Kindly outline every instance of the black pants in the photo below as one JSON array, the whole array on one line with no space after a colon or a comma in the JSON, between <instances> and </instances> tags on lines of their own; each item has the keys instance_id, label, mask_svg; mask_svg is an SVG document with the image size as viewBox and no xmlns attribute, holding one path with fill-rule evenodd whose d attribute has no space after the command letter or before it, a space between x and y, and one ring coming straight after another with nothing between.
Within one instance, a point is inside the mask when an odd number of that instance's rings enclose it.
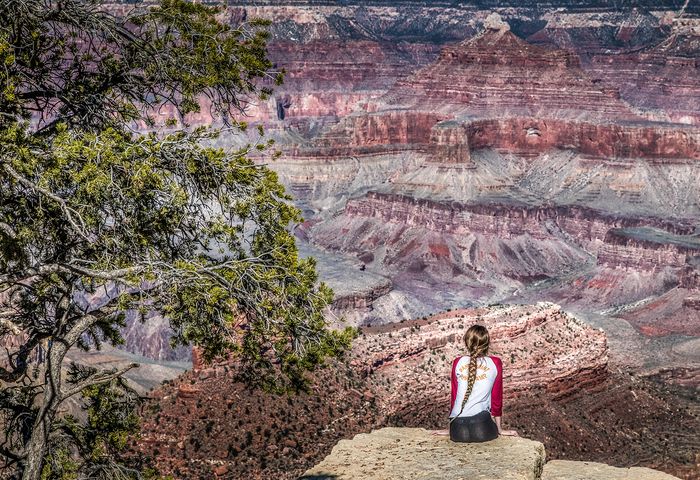
<instances>
[{"instance_id":1,"label":"black pants","mask_svg":"<svg viewBox=\"0 0 700 480\"><path fill-rule=\"evenodd\" d=\"M488 411L483 411L478 414L467 417L456 417L450 424L450 439L455 442L483 442L492 440L498 438L498 429L496 424Z\"/></svg>"}]
</instances>

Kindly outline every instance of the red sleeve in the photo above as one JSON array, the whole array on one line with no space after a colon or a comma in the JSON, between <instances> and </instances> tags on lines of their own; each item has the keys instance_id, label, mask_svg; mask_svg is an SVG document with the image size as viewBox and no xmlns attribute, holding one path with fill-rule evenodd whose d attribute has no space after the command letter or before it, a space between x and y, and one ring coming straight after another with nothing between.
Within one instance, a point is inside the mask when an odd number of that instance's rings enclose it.
<instances>
[{"instance_id":1,"label":"red sleeve","mask_svg":"<svg viewBox=\"0 0 700 480\"><path fill-rule=\"evenodd\" d=\"M493 356L491 356L497 370L497 375L491 391L491 414L495 417L500 417L502 414L502 405L503 383L503 378L502 363L500 358Z\"/></svg>"},{"instance_id":2,"label":"red sleeve","mask_svg":"<svg viewBox=\"0 0 700 480\"><path fill-rule=\"evenodd\" d=\"M454 407L454 403L456 398L458 386L458 382L457 378L456 371L457 364L461 357L457 357L452 363L451 376L451 397L450 412Z\"/></svg>"}]
</instances>

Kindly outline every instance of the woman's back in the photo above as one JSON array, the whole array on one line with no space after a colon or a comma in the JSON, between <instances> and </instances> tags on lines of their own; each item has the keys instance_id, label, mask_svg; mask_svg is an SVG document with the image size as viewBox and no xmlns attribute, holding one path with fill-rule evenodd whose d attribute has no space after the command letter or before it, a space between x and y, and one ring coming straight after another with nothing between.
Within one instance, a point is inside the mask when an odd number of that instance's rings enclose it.
<instances>
[{"instance_id":1,"label":"woman's back","mask_svg":"<svg viewBox=\"0 0 700 480\"><path fill-rule=\"evenodd\" d=\"M453 360L452 371L452 388L450 417L463 417L472 416L484 411L488 411L495 416L501 416L502 392L502 366L501 361L498 357L488 356L481 356L476 359L476 375L472 389L464 408L461 412L463 400L468 389L468 384L470 356L463 356Z\"/></svg>"}]
</instances>

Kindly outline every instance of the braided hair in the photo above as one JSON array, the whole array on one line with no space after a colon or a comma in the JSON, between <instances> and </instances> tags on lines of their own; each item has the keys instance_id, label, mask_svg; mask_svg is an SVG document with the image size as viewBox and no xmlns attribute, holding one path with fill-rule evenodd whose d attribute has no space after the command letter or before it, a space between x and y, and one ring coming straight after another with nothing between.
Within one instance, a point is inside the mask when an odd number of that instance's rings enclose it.
<instances>
[{"instance_id":1,"label":"braided hair","mask_svg":"<svg viewBox=\"0 0 700 480\"><path fill-rule=\"evenodd\" d=\"M485 356L488 352L490 341L488 330L483 325L472 325L466 332L464 336L464 342L470 357L468 372L467 387L458 417L462 413L471 393L476 380L477 368L477 361L479 357Z\"/></svg>"}]
</instances>

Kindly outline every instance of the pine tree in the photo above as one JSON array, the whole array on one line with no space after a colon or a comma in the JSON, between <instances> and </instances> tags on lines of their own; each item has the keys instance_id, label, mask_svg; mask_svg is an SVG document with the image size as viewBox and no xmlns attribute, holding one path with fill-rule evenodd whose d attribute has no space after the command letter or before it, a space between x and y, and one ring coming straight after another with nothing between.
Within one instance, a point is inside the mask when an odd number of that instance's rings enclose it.
<instances>
[{"instance_id":1,"label":"pine tree","mask_svg":"<svg viewBox=\"0 0 700 480\"><path fill-rule=\"evenodd\" d=\"M237 357L241 377L274 390L303 388L305 372L348 347L353 331L328 331L322 312L332 298L332 291L318 280L313 259L300 259L289 227L302 219L272 170L249 159L250 149L266 150L266 143L231 151L212 147L221 130L187 127L187 114L198 111L202 98L228 129L246 128L236 117L250 99L267 97L281 78L266 55L267 24L261 20L230 26L215 8L180 0L162 0L159 4L139 5L117 17L95 0L5 0L0 7L0 342L8 352L0 367L0 419L5 433L0 439L0 459L16 478L140 478L143 472L123 466L118 476L120 434L134 429L128 414L112 418L113 408L128 406L120 378L131 368L105 370L72 364L65 357L72 348L94 349L104 342L119 346L126 311L138 311L145 322L153 310L168 318L175 333L172 342L198 346L206 360L225 354ZM88 419L69 418L62 411L67 401L81 397ZM156 128L152 113L164 105L176 113L166 130ZM97 424L90 411L101 411Z\"/></svg>"}]
</instances>

